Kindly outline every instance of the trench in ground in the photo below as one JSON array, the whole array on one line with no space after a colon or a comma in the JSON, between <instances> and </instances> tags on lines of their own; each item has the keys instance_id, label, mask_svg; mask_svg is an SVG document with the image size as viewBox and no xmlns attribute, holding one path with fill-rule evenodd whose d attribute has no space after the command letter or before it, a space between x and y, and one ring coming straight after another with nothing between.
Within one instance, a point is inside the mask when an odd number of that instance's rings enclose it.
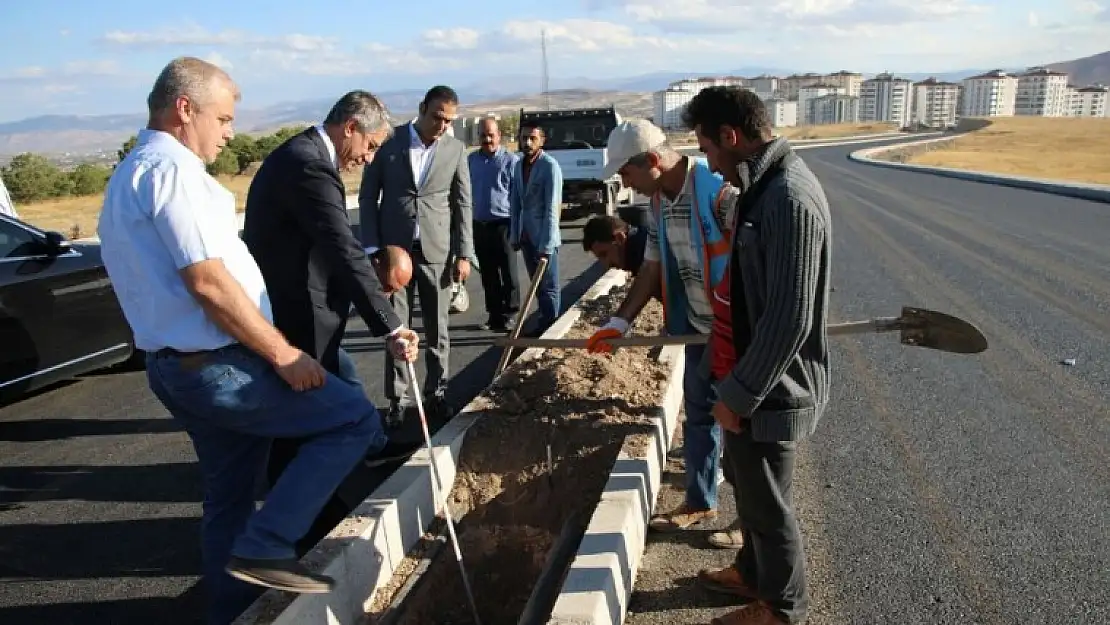
<instances>
[{"instance_id":1,"label":"trench in ground","mask_svg":"<svg viewBox=\"0 0 1110 625\"><path fill-rule=\"evenodd\" d=\"M470 427L462 446L450 501L464 562L483 625L518 622L556 541L565 529L576 539L562 566L568 565L603 490L618 454L623 450L638 456L646 449L652 427L651 417L661 403L668 376L665 366L657 361L658 350L623 349L610 356L591 355L582 350L548 350L537 358L515 363L478 399L482 416ZM366 622L383 625L461 625L473 622L455 555L439 519L436 524L373 598ZM585 338L609 317L626 292L626 287L614 287L609 294L579 305L583 313L566 338ZM661 306L653 301L641 314L633 328L634 334L655 335L662 329ZM547 446L551 447L552 469L548 471ZM559 588L564 571L558 571L554 588Z\"/></svg>"}]
</instances>

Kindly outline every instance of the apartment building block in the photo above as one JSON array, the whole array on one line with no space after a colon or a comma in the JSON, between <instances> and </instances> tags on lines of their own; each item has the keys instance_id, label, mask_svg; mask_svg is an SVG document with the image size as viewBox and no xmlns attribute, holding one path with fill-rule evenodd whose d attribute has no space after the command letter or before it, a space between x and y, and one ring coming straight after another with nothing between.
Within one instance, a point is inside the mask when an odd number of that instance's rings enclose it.
<instances>
[{"instance_id":1,"label":"apartment building block","mask_svg":"<svg viewBox=\"0 0 1110 625\"><path fill-rule=\"evenodd\" d=\"M1015 108L1018 79L1001 70L995 70L982 74L962 80L961 109L961 117L978 117L1011 116L1015 114Z\"/></svg>"},{"instance_id":2,"label":"apartment building block","mask_svg":"<svg viewBox=\"0 0 1110 625\"><path fill-rule=\"evenodd\" d=\"M893 76L888 73L882 73L873 78L862 82L860 94L859 119L863 122L893 122L899 127L905 127L910 123L912 107L912 81Z\"/></svg>"},{"instance_id":3,"label":"apartment building block","mask_svg":"<svg viewBox=\"0 0 1110 625\"><path fill-rule=\"evenodd\" d=\"M774 127L790 127L798 125L799 117L798 102L795 100L786 100L778 98L763 99L768 109Z\"/></svg>"},{"instance_id":4,"label":"apartment building block","mask_svg":"<svg viewBox=\"0 0 1110 625\"><path fill-rule=\"evenodd\" d=\"M943 128L955 125L958 118L961 87L957 83L939 81L935 78L931 77L925 80L914 83L912 90L912 105L911 122L934 128Z\"/></svg>"},{"instance_id":5,"label":"apartment building block","mask_svg":"<svg viewBox=\"0 0 1110 625\"><path fill-rule=\"evenodd\" d=\"M1071 116L1072 110L1068 89L1068 74L1041 67L1035 67L1018 76L1015 96L1014 115L1021 115L1055 117Z\"/></svg>"},{"instance_id":6,"label":"apartment building block","mask_svg":"<svg viewBox=\"0 0 1110 625\"><path fill-rule=\"evenodd\" d=\"M851 96L860 96L862 88L864 82L863 75L859 73L842 70L824 76L822 82L842 89L842 93Z\"/></svg>"},{"instance_id":7,"label":"apartment building block","mask_svg":"<svg viewBox=\"0 0 1110 625\"><path fill-rule=\"evenodd\" d=\"M799 125L808 125L817 123L815 110L810 103L815 99L831 95L848 95L839 87L822 83L818 83L813 85L799 88L796 96L799 120L798 121Z\"/></svg>"},{"instance_id":8,"label":"apartment building block","mask_svg":"<svg viewBox=\"0 0 1110 625\"><path fill-rule=\"evenodd\" d=\"M808 115L814 125L835 124L856 123L860 122L860 97L837 93L831 93L807 101Z\"/></svg>"},{"instance_id":9,"label":"apartment building block","mask_svg":"<svg viewBox=\"0 0 1110 625\"><path fill-rule=\"evenodd\" d=\"M1098 85L1079 88L1069 87L1070 115L1076 117L1110 117L1110 88Z\"/></svg>"}]
</instances>

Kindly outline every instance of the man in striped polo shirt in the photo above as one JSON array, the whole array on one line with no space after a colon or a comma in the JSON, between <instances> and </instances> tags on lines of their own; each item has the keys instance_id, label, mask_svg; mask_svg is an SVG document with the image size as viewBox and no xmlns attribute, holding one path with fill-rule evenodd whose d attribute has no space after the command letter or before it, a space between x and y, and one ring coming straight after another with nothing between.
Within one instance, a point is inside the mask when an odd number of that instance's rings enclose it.
<instances>
[{"instance_id":1,"label":"man in striped polo shirt","mask_svg":"<svg viewBox=\"0 0 1110 625\"><path fill-rule=\"evenodd\" d=\"M682 155L668 145L664 132L646 120L625 121L612 131L608 140L609 161L603 179L619 172L626 186L652 198L645 225L648 233L642 263L627 296L607 324L598 330L588 341L589 352L600 353L612 351L608 340L625 335L641 310L656 293L662 294L667 334L710 334L714 316L709 299L712 289L722 280L727 263L728 240L721 225L732 220L725 212L733 203L734 189L725 185L721 176L712 172L705 160ZM705 344L685 347L684 402L686 416L683 426L686 481L686 500L677 508L651 518L650 526L657 531L683 530L717 519L717 481L721 446L721 430L710 413L716 398L712 384L700 365L707 352Z\"/></svg>"}]
</instances>

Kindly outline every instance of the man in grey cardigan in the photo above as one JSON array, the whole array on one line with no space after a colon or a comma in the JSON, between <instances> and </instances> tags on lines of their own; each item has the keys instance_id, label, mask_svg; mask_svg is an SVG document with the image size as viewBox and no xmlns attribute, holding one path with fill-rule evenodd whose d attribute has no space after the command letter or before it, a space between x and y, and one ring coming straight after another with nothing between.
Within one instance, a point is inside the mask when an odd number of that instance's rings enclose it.
<instances>
[{"instance_id":1,"label":"man in grey cardigan","mask_svg":"<svg viewBox=\"0 0 1110 625\"><path fill-rule=\"evenodd\" d=\"M449 356L448 316L453 278L465 283L473 256L471 185L465 144L446 133L457 117L458 97L452 88L440 85L429 90L420 105L417 119L396 128L391 139L383 144L373 160L365 167L359 194L361 237L368 254L380 264L385 246L395 245L407 251L414 261L413 285L403 288L392 296L395 311L407 328L411 326L415 295L419 296L427 341L427 374L423 389L429 409L440 419L448 419L454 412L446 402ZM409 391L402 364L389 357L386 364L385 389L391 405L385 419L387 426L397 426L404 417L403 401Z\"/></svg>"},{"instance_id":2,"label":"man in grey cardigan","mask_svg":"<svg viewBox=\"0 0 1110 625\"><path fill-rule=\"evenodd\" d=\"M717 316L713 333L728 334L735 349L735 362L702 364L711 370L718 397L712 414L725 432L725 455L739 504L743 544L732 566L717 571L703 570L697 579L705 588L749 600L745 606L711 621L718 625L774 625L805 621L808 605L803 546L792 503L792 477L798 443L814 432L828 401L830 384L826 322L830 287L831 219L827 200L819 181L783 138L775 139L767 109L755 93L734 87L715 87L702 90L688 105L683 121L694 131L710 165L740 191L733 227L729 279L723 281L714 298L730 302Z\"/></svg>"}]
</instances>

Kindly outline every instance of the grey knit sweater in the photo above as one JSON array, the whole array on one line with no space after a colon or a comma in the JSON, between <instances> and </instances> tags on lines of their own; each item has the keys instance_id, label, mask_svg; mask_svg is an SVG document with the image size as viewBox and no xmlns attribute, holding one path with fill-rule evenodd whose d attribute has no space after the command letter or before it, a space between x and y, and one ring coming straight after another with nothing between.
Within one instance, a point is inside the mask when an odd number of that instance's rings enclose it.
<instances>
[{"instance_id":1,"label":"grey knit sweater","mask_svg":"<svg viewBox=\"0 0 1110 625\"><path fill-rule=\"evenodd\" d=\"M813 433L828 401L830 381L826 324L830 290L831 220L827 199L818 179L797 155L786 162L782 175L767 186L761 196L733 226L731 301L744 307L733 311L734 334L751 338L746 345L737 344L739 358L731 373L719 382L716 389L725 405L746 419L756 441L797 441ZM741 193L750 188L767 170L771 163L792 151L786 138L773 141L761 155L741 167ZM736 332L737 323L746 322L749 332Z\"/></svg>"}]
</instances>

